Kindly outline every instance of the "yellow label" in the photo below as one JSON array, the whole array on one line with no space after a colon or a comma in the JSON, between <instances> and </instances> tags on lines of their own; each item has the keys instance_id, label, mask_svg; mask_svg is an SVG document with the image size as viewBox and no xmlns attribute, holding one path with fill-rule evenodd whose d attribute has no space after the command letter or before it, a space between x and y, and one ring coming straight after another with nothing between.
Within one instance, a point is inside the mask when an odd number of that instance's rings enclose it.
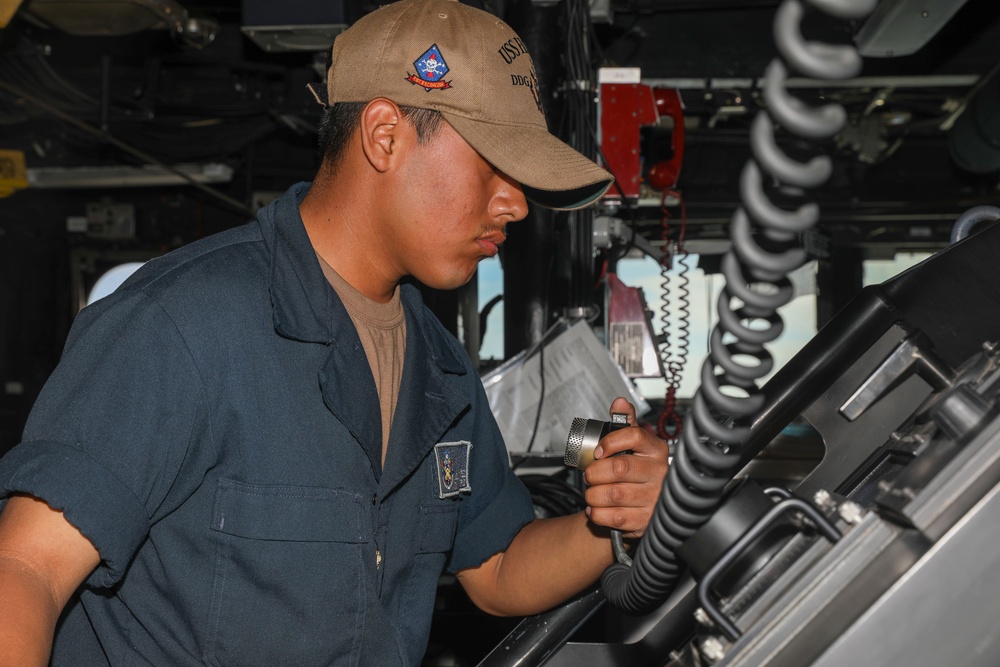
<instances>
[{"instance_id":1,"label":"yellow label","mask_svg":"<svg viewBox=\"0 0 1000 667\"><path fill-rule=\"evenodd\" d=\"M0 28L6 27L15 14L21 3L21 0L0 0Z\"/></svg>"},{"instance_id":2,"label":"yellow label","mask_svg":"<svg viewBox=\"0 0 1000 667\"><path fill-rule=\"evenodd\" d=\"M7 196L15 190L28 187L26 166L24 152L15 150L0 150L0 196Z\"/></svg>"}]
</instances>

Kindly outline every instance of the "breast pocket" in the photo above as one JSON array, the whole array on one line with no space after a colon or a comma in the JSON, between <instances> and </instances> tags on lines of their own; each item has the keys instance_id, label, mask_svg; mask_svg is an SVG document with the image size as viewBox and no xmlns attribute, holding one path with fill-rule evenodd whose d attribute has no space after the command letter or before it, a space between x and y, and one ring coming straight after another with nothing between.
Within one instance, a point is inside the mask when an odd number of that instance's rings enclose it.
<instances>
[{"instance_id":1,"label":"breast pocket","mask_svg":"<svg viewBox=\"0 0 1000 667\"><path fill-rule=\"evenodd\" d=\"M364 612L366 580L362 565L368 540L363 528L364 506L359 495L333 489L309 487L255 485L229 480L219 481L211 527L217 535L217 551L209 617L210 629L209 657L218 665L323 665L357 660Z\"/></svg>"},{"instance_id":2,"label":"breast pocket","mask_svg":"<svg viewBox=\"0 0 1000 667\"><path fill-rule=\"evenodd\" d=\"M419 542L418 553L430 554L449 552L454 544L458 515L458 503L451 502L446 504L421 505L419 509L418 526Z\"/></svg>"},{"instance_id":3,"label":"breast pocket","mask_svg":"<svg viewBox=\"0 0 1000 667\"><path fill-rule=\"evenodd\" d=\"M409 622L399 626L401 644L406 647L422 647L426 644L431 622L439 579L454 543L459 514L459 503L455 501L433 501L415 506L417 515L406 529L411 540L407 552L407 564L390 583L393 612L397 618L407 617Z\"/></svg>"}]
</instances>

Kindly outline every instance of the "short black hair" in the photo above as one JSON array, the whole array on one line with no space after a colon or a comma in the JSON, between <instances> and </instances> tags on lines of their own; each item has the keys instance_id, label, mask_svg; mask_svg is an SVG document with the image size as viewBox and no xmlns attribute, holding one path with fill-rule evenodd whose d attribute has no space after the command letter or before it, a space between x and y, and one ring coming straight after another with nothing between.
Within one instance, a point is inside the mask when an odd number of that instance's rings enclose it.
<instances>
[{"instance_id":1,"label":"short black hair","mask_svg":"<svg viewBox=\"0 0 1000 667\"><path fill-rule=\"evenodd\" d=\"M341 160L352 133L359 124L361 113L367 103L361 102L340 102L326 108L321 117L319 127L319 147L323 158L331 169L335 169ZM443 118L438 110L401 106L402 115L414 126L419 143L431 138L438 129Z\"/></svg>"}]
</instances>

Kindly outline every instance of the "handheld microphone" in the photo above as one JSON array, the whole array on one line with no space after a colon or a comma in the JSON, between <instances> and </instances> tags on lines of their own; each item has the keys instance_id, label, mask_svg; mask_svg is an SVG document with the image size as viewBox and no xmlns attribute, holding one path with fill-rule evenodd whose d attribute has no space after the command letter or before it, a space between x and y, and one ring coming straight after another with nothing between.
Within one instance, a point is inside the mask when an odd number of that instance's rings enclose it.
<instances>
[{"instance_id":1,"label":"handheld microphone","mask_svg":"<svg viewBox=\"0 0 1000 667\"><path fill-rule=\"evenodd\" d=\"M610 422L592 419L574 418L569 429L564 457L565 465L583 470L594 461L594 451L602 438L610 432L618 430L627 426L627 416L623 413L614 413Z\"/></svg>"},{"instance_id":2,"label":"handheld microphone","mask_svg":"<svg viewBox=\"0 0 1000 667\"><path fill-rule=\"evenodd\" d=\"M572 420L568 435L564 457L565 465L583 470L595 460L594 451L603 437L609 433L628 426L627 416L623 413L613 413L611 422L590 419L576 418ZM610 530L612 550L618 562L625 565L631 565L631 559L627 552L621 531L614 529ZM624 454L630 452L618 452Z\"/></svg>"}]
</instances>

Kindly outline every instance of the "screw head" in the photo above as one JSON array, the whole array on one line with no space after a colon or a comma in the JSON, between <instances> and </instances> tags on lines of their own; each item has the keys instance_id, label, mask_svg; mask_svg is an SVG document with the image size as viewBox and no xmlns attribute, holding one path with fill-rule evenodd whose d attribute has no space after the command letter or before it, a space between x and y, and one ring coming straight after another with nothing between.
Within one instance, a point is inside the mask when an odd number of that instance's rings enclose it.
<instances>
[{"instance_id":1,"label":"screw head","mask_svg":"<svg viewBox=\"0 0 1000 667\"><path fill-rule=\"evenodd\" d=\"M838 512L841 518L849 524L853 525L861 521L863 517L863 509L857 503L850 501L846 501L840 505Z\"/></svg>"},{"instance_id":2,"label":"screw head","mask_svg":"<svg viewBox=\"0 0 1000 667\"><path fill-rule=\"evenodd\" d=\"M822 508L828 508L832 506L833 500L829 492L825 489L821 489L816 491L813 497L813 500L816 505Z\"/></svg>"},{"instance_id":3,"label":"screw head","mask_svg":"<svg viewBox=\"0 0 1000 667\"><path fill-rule=\"evenodd\" d=\"M710 661L715 662L721 659L725 656L725 649L721 641L715 636L709 636L701 642L701 651L703 656Z\"/></svg>"}]
</instances>

